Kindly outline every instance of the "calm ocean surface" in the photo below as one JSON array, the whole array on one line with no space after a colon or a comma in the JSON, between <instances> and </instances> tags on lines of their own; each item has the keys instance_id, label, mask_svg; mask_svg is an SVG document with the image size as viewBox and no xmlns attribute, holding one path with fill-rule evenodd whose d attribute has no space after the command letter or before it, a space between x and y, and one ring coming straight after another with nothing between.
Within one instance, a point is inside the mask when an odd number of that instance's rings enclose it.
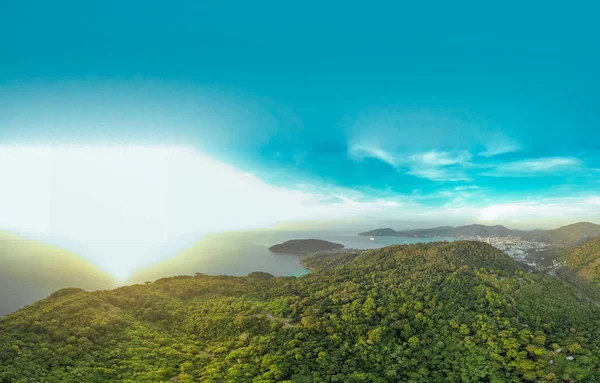
<instances>
[{"instance_id":1,"label":"calm ocean surface","mask_svg":"<svg viewBox=\"0 0 600 383\"><path fill-rule=\"evenodd\" d=\"M226 233L206 236L198 242L168 259L140 270L132 276L131 281L138 282L176 275L192 275L197 272L213 275L223 275L243 276L254 271L268 272L276 276L299 276L309 272L299 264L302 255L274 253L267 249L271 246L292 239L320 239L342 244L347 248L355 248L359 249L378 248L394 244L408 244L420 242L430 242L444 240L449 241L453 238L413 238L391 237L375 237L371 241L369 237L359 236L355 233L312 231L253 231Z\"/></svg>"},{"instance_id":2,"label":"calm ocean surface","mask_svg":"<svg viewBox=\"0 0 600 383\"><path fill-rule=\"evenodd\" d=\"M374 240L351 233L315 231L248 231L208 235L196 241L190 240L188 244L180 244L179 250L172 249L163 253L162 261L156 262L149 259L147 265L141 268L121 284L140 283L178 275L192 275L197 272L213 275L245 276L254 271L268 272L276 276L299 276L310 272L298 264L303 255L276 253L267 250L270 246L292 239L321 239L342 244L347 248L365 249L382 247L394 244L407 244L419 242L431 242L437 240L452 240L452 238L422 238L374 237ZM46 297L52 292L64 287L83 287L90 289L85 283L81 284L71 278L67 280L56 280L57 276L50 271L37 277L33 282L26 277L28 270L18 275L3 275L0 269L0 316L18 309L39 299ZM68 241L57 241L46 241L70 250L86 258L85 247ZM97 288L115 288L115 281L111 279L106 285ZM91 279L92 275L75 275L76 279Z\"/></svg>"}]
</instances>

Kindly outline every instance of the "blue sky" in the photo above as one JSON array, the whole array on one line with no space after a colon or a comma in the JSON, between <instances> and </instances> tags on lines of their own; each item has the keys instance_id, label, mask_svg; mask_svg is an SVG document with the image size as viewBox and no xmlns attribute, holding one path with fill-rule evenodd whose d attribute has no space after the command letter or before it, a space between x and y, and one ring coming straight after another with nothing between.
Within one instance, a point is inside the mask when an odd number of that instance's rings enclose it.
<instances>
[{"instance_id":1,"label":"blue sky","mask_svg":"<svg viewBox=\"0 0 600 383\"><path fill-rule=\"evenodd\" d=\"M272 187L318 194L325 203L395 203L411 209L381 216L381 220L497 222L512 226L546 226L578 219L598 219L600 189L600 27L595 17L600 10L595 2L507 2L492 4L481 2L276 2L184 1L171 4L150 1L54 2L22 2L3 5L0 15L0 141L8 145L73 143L185 145L261 180Z\"/></svg>"}]
</instances>

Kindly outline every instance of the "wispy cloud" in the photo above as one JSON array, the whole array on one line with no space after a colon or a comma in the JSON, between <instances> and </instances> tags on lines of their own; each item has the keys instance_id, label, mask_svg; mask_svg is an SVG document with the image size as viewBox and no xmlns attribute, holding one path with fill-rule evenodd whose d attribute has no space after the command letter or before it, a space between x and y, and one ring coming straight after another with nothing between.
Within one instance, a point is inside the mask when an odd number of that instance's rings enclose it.
<instances>
[{"instance_id":1,"label":"wispy cloud","mask_svg":"<svg viewBox=\"0 0 600 383\"><path fill-rule=\"evenodd\" d=\"M380 148L371 146L351 146L348 153L350 157L356 160L362 160L365 158L375 158L380 160L393 166L399 165L401 161L399 161L397 157Z\"/></svg>"},{"instance_id":2,"label":"wispy cloud","mask_svg":"<svg viewBox=\"0 0 600 383\"><path fill-rule=\"evenodd\" d=\"M526 176L547 175L554 172L554 173L571 170L575 170L581 168L583 164L581 160L573 157L547 157L543 158L529 159L504 163L497 165L490 171L483 173L483 175L502 177L513 177Z\"/></svg>"},{"instance_id":3,"label":"wispy cloud","mask_svg":"<svg viewBox=\"0 0 600 383\"><path fill-rule=\"evenodd\" d=\"M407 174L413 175L421 178L425 178L434 181L465 181L470 180L461 168L454 168L434 166L424 166L416 164L408 168Z\"/></svg>"},{"instance_id":4,"label":"wispy cloud","mask_svg":"<svg viewBox=\"0 0 600 383\"><path fill-rule=\"evenodd\" d=\"M434 166L462 165L467 163L471 157L470 153L463 151L456 153L447 152L439 151L429 151L427 152L421 153L411 156L411 160L416 163L419 163Z\"/></svg>"},{"instance_id":5,"label":"wispy cloud","mask_svg":"<svg viewBox=\"0 0 600 383\"><path fill-rule=\"evenodd\" d=\"M436 181L455 181L471 179L470 173L471 161L484 161L488 158L516 151L521 149L518 141L501 130L488 127L484 120L465 111L453 110L433 110L425 108L407 108L395 105L389 107L370 109L359 115L352 122L347 133L350 158L361 159L368 157L376 158L395 167L407 174Z\"/></svg>"},{"instance_id":6,"label":"wispy cloud","mask_svg":"<svg viewBox=\"0 0 600 383\"><path fill-rule=\"evenodd\" d=\"M459 151L446 151L432 150L415 153L394 153L375 146L359 146L350 148L349 153L350 157L355 159L376 158L395 167L400 171L414 176L440 182L471 181L479 176L506 177L549 176L556 174L562 174L568 171L577 171L584 168L584 161L574 157L548 157L534 158L505 162L490 162L481 153L474 155L470 152L465 150Z\"/></svg>"},{"instance_id":7,"label":"wispy cloud","mask_svg":"<svg viewBox=\"0 0 600 383\"><path fill-rule=\"evenodd\" d=\"M507 140L500 140L494 143L486 144L486 149L482 152L477 154L484 157L491 157L503 154L510 153L517 151L521 149L520 145L515 142Z\"/></svg>"},{"instance_id":8,"label":"wispy cloud","mask_svg":"<svg viewBox=\"0 0 600 383\"><path fill-rule=\"evenodd\" d=\"M469 165L469 161L471 156L468 152L464 151L456 153L437 151L427 151L429 152L419 153L411 156L410 161L407 165L408 169L407 173L418 177L425 178L436 181L456 181L469 180L463 169Z\"/></svg>"},{"instance_id":9,"label":"wispy cloud","mask_svg":"<svg viewBox=\"0 0 600 383\"><path fill-rule=\"evenodd\" d=\"M395 167L400 171L417 177L424 178L435 181L452 181L469 180L464 171L464 167L468 166L471 155L465 151L456 152L456 153L440 151L428 151L409 155L403 154L393 154L378 147L359 146L350 148L349 155L352 158L361 160L365 158L376 158Z\"/></svg>"},{"instance_id":10,"label":"wispy cloud","mask_svg":"<svg viewBox=\"0 0 600 383\"><path fill-rule=\"evenodd\" d=\"M455 191L472 190L476 190L483 189L479 186L475 185L465 185L463 186L458 186L454 188Z\"/></svg>"}]
</instances>

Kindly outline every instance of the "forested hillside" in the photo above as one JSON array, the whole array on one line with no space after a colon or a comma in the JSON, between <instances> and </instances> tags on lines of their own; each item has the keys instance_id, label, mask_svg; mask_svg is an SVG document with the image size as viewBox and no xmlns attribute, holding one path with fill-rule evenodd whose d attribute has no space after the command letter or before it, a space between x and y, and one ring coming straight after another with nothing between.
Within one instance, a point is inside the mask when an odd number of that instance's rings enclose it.
<instances>
[{"instance_id":1,"label":"forested hillside","mask_svg":"<svg viewBox=\"0 0 600 383\"><path fill-rule=\"evenodd\" d=\"M600 289L600 237L597 237L583 244L576 246L569 250L563 259L566 263L566 267L588 282Z\"/></svg>"},{"instance_id":2,"label":"forested hillside","mask_svg":"<svg viewBox=\"0 0 600 383\"><path fill-rule=\"evenodd\" d=\"M148 285L135 285L104 292L60 291L47 299L0 319L0 382L257 382L376 382L600 382L600 310L592 304L578 298L573 288L552 277L531 273L489 245L476 242L459 242L392 246L367 252L308 256L303 262L314 271L303 277L276 277L256 272L246 277L206 276L165 278Z\"/></svg>"},{"instance_id":3,"label":"forested hillside","mask_svg":"<svg viewBox=\"0 0 600 383\"><path fill-rule=\"evenodd\" d=\"M597 237L582 244L562 249L558 249L556 257L561 261L563 266L557 270L558 275L576 286L583 291L587 295L597 300L600 300L600 237Z\"/></svg>"},{"instance_id":4,"label":"forested hillside","mask_svg":"<svg viewBox=\"0 0 600 383\"><path fill-rule=\"evenodd\" d=\"M589 240L600 235L600 225L588 222L580 222L565 226L552 230L537 232L531 232L526 238L533 240L544 242L556 245L577 245Z\"/></svg>"}]
</instances>

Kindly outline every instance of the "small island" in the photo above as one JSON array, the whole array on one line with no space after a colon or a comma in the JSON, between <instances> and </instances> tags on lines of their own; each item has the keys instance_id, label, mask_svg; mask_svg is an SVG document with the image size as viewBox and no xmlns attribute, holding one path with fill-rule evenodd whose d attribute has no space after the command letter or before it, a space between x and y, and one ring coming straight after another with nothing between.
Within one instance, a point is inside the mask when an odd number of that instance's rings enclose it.
<instances>
[{"instance_id":1,"label":"small island","mask_svg":"<svg viewBox=\"0 0 600 383\"><path fill-rule=\"evenodd\" d=\"M305 254L315 252L335 250L343 249L344 245L323 240L311 239L298 239L294 240L290 240L283 243L274 245L269 248L270 251L280 253Z\"/></svg>"},{"instance_id":2,"label":"small island","mask_svg":"<svg viewBox=\"0 0 600 383\"><path fill-rule=\"evenodd\" d=\"M398 232L395 230L391 228L381 228L379 229L372 230L370 231L362 232L357 235L362 236L371 236L369 237L376 236L398 236Z\"/></svg>"}]
</instances>

